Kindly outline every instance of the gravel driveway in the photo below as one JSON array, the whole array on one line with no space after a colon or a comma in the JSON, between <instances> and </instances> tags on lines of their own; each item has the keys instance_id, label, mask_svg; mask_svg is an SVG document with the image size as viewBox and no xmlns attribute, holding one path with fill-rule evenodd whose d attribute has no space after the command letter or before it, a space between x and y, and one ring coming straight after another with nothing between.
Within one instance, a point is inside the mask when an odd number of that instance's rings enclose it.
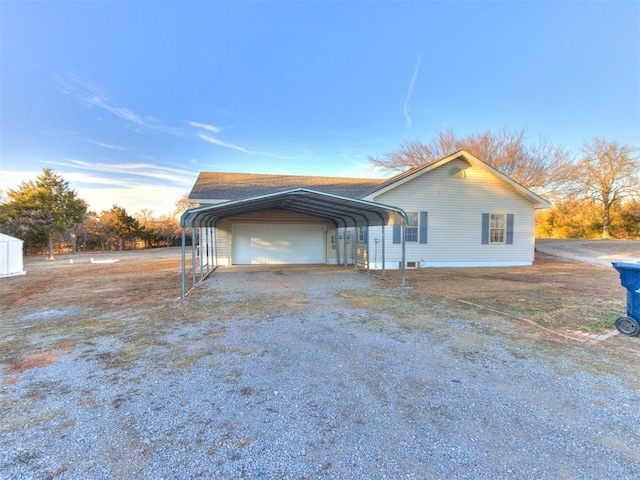
<instances>
[{"instance_id":1,"label":"gravel driveway","mask_svg":"<svg viewBox=\"0 0 640 480\"><path fill-rule=\"evenodd\" d=\"M187 299L188 309L207 312L207 321L177 320L173 328L159 328L155 344L147 348L144 355L116 368L106 360L128 342L125 334L115 332L60 356L55 363L22 372L15 384L4 374L0 397L0 477L45 479L184 478L384 479L495 478L637 479L640 471L640 384L637 367L620 358L619 375L615 366L602 364L596 347L555 344L515 334L522 325L504 320L474 318L477 311L455 317L436 303L407 301L409 288L393 287L378 279L346 269L291 269L276 270L222 269L214 273L192 298Z\"/></svg>"}]
</instances>

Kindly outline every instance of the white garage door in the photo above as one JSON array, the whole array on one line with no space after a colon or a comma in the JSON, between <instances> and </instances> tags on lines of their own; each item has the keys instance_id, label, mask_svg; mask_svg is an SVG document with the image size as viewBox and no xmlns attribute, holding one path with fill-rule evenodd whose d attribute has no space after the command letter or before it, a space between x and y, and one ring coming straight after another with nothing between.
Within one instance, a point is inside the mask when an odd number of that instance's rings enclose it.
<instances>
[{"instance_id":1,"label":"white garage door","mask_svg":"<svg viewBox=\"0 0 640 480\"><path fill-rule=\"evenodd\" d=\"M325 264L325 225L296 224L234 224L232 228L232 264Z\"/></svg>"}]
</instances>

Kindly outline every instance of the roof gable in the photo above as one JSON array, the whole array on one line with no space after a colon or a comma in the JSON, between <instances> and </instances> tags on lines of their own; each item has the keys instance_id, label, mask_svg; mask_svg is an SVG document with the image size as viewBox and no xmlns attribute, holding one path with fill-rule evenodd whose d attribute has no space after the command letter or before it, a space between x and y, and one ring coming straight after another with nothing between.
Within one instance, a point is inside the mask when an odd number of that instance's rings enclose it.
<instances>
[{"instance_id":1,"label":"roof gable","mask_svg":"<svg viewBox=\"0 0 640 480\"><path fill-rule=\"evenodd\" d=\"M367 192L384 181L384 179L375 179L331 177L237 173L212 172L201 172L189 196L189 201L204 203L215 201L227 201L245 198L251 198L282 191L298 188L308 188L320 192L352 198L360 198Z\"/></svg>"},{"instance_id":2,"label":"roof gable","mask_svg":"<svg viewBox=\"0 0 640 480\"><path fill-rule=\"evenodd\" d=\"M365 194L363 198L373 200L373 198L400 186L422 175L426 174L455 160L462 159L470 165L476 167L482 168L504 182L518 194L533 204L535 208L546 208L550 206L550 203L527 188L521 185L481 160L464 150L459 150L449 155L406 171L374 187Z\"/></svg>"}]
</instances>

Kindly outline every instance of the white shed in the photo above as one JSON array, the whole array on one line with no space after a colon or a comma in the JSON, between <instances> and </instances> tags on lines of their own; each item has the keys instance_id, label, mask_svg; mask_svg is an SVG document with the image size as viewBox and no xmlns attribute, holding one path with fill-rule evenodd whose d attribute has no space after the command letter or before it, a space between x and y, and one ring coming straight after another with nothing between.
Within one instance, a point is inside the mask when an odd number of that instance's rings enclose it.
<instances>
[{"instance_id":1,"label":"white shed","mask_svg":"<svg viewBox=\"0 0 640 480\"><path fill-rule=\"evenodd\" d=\"M7 277L11 276L22 275L26 273L23 269L23 241L19 239L0 233L0 277Z\"/></svg>"}]
</instances>

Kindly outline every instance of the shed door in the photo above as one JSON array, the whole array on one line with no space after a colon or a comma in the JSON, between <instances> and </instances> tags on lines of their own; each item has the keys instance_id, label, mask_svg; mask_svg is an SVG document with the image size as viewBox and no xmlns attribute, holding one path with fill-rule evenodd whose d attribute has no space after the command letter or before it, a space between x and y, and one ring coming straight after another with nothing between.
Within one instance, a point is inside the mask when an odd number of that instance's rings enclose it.
<instances>
[{"instance_id":1,"label":"shed door","mask_svg":"<svg viewBox=\"0 0 640 480\"><path fill-rule=\"evenodd\" d=\"M325 226L308 224L234 224L232 228L232 264L325 264Z\"/></svg>"}]
</instances>

